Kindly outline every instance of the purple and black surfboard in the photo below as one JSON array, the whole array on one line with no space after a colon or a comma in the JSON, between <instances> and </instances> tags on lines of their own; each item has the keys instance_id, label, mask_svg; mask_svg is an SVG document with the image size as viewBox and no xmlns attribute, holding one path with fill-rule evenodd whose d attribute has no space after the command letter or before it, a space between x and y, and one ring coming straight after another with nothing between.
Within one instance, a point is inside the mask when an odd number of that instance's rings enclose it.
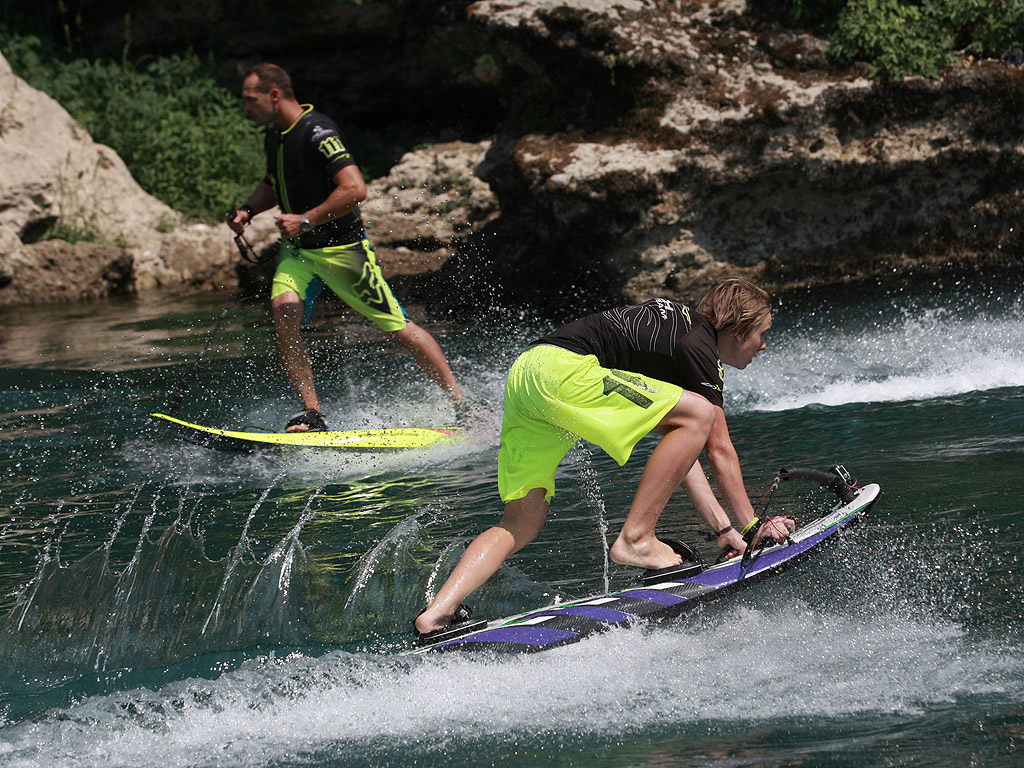
<instances>
[{"instance_id":1,"label":"purple and black surfboard","mask_svg":"<svg viewBox=\"0 0 1024 768\"><path fill-rule=\"evenodd\" d=\"M515 616L490 622L485 627L461 636L417 649L412 653L468 651L488 651L498 653L531 653L577 642L590 635L637 622L659 620L676 616L700 604L780 572L816 550L844 529L858 521L880 498L881 490L877 483L856 487L843 467L828 472L807 468L781 469L778 480L799 479L814 482L835 493L840 500L829 512L794 531L786 542L764 546L745 558L736 558L706 567L695 565L685 574L655 583L572 602L554 605Z\"/></svg>"}]
</instances>

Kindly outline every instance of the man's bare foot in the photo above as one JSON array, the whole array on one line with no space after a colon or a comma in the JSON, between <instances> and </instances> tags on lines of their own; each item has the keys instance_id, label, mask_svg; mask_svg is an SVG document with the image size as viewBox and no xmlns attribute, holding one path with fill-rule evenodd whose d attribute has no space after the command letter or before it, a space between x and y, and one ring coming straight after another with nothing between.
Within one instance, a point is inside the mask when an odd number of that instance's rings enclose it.
<instances>
[{"instance_id":1,"label":"man's bare foot","mask_svg":"<svg viewBox=\"0 0 1024 768\"><path fill-rule=\"evenodd\" d=\"M291 433L295 432L318 431L327 431L327 426L322 416L318 410L314 408L307 408L302 411L292 416L286 425L285 432Z\"/></svg>"},{"instance_id":2,"label":"man's bare foot","mask_svg":"<svg viewBox=\"0 0 1024 768\"><path fill-rule=\"evenodd\" d=\"M422 634L426 634L443 628L452 623L452 617L443 615L438 611L427 608L415 618L414 623L416 631Z\"/></svg>"},{"instance_id":3,"label":"man's bare foot","mask_svg":"<svg viewBox=\"0 0 1024 768\"><path fill-rule=\"evenodd\" d=\"M617 564L651 570L665 568L681 564L682 556L669 546L652 535L631 541L626 539L621 532L609 552L610 559Z\"/></svg>"}]
</instances>

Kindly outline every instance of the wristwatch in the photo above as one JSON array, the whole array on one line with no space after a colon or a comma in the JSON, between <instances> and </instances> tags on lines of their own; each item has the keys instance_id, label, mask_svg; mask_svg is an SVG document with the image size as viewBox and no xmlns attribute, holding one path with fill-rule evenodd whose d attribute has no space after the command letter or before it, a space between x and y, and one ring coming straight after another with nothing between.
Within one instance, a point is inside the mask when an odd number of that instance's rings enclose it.
<instances>
[{"instance_id":1,"label":"wristwatch","mask_svg":"<svg viewBox=\"0 0 1024 768\"><path fill-rule=\"evenodd\" d=\"M301 216L300 227L300 232L308 232L313 228L305 213Z\"/></svg>"}]
</instances>

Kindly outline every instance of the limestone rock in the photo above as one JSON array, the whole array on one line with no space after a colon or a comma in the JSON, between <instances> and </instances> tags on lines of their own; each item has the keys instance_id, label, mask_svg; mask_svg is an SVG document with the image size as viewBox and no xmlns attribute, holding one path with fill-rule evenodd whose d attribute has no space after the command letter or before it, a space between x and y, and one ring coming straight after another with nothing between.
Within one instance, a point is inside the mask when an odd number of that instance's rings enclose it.
<instances>
[{"instance_id":1,"label":"limestone rock","mask_svg":"<svg viewBox=\"0 0 1024 768\"><path fill-rule=\"evenodd\" d=\"M370 183L361 211L368 235L381 258L386 275L414 273L426 268L436 269L442 265L467 236L495 219L501 211L497 200L489 186L476 174L492 144L485 141L480 143L454 142L438 144L408 153L385 176Z\"/></svg>"},{"instance_id":2,"label":"limestone rock","mask_svg":"<svg viewBox=\"0 0 1024 768\"><path fill-rule=\"evenodd\" d=\"M55 239L20 246L0 262L0 294L7 304L27 304L60 301L74 301L97 298L124 292L132 279L132 258L125 248L113 245L80 242L74 243Z\"/></svg>"},{"instance_id":3,"label":"limestone rock","mask_svg":"<svg viewBox=\"0 0 1024 768\"><path fill-rule=\"evenodd\" d=\"M237 28L218 51L246 62L256 50L286 66L304 87L338 99L340 117L365 126L382 114L429 125L422 133L450 137L494 134L493 142L439 144L410 153L384 178L372 182L363 213L388 278L415 278L424 298L446 306L485 307L496 299L570 311L657 296L690 298L723 273L747 274L774 290L943 269L1020 263L1024 117L1024 69L1016 61L969 61L933 81L913 77L899 84L870 80L863 65L838 65L824 55L825 41L795 28L777 4L732 0L484 0L472 3L351 4L312 0L298 8L303 47L280 43L272 11L253 8L264 26ZM61 213L59 195L69 199L67 181L84 184L106 241L121 244L132 257L132 277L123 290L175 285L211 287L231 278L238 260L226 229L168 222L165 208L123 216L97 205L120 162L71 124L61 129L65 137L43 151L33 135L37 95L19 87L2 65L1 158L8 168L32 158L34 171L0 178L0 271L14 296L11 253L32 243ZM132 17L136 42L183 47L201 30L231 26L228 11L215 5L172 8L145 0ZM366 67L394 14L402 14L418 34L404 36L381 66ZM258 249L274 246L271 216L263 215L248 233ZM330 51L308 45L308 35L330 42ZM61 172L65 158L74 156L73 172ZM243 282L261 272L241 270ZM40 120L69 123L65 115Z\"/></svg>"},{"instance_id":4,"label":"limestone rock","mask_svg":"<svg viewBox=\"0 0 1024 768\"><path fill-rule=\"evenodd\" d=\"M0 55L0 163L0 189L0 304L61 301L175 285L216 287L226 278L233 260L224 244L230 242L226 228L183 226L175 211L140 189L117 154L108 147L95 143L58 103L15 76L6 60ZM74 248L64 248L59 240L40 240L54 226L79 233ZM55 257L73 257L74 266L51 263ZM90 253L97 263L88 262Z\"/></svg>"}]
</instances>

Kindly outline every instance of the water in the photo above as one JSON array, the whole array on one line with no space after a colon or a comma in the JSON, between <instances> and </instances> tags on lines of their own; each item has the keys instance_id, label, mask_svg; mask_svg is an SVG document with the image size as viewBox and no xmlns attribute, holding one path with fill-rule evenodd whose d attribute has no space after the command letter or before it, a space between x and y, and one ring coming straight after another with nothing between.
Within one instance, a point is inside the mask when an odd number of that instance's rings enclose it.
<instances>
[{"instance_id":1,"label":"water","mask_svg":"<svg viewBox=\"0 0 1024 768\"><path fill-rule=\"evenodd\" d=\"M866 522L823 556L666 626L626 629L529 658L407 657L409 621L473 535L497 518L496 459L503 374L520 348L551 325L547 318L498 309L471 327L427 318L465 387L496 406L466 442L420 453L382 456L221 454L175 441L150 421L196 358L223 305L217 297L108 302L0 313L0 629L0 766L779 766L1020 766L1024 733L1021 482L1024 466L1024 293L978 283L889 292L790 296L781 304L768 347L746 371L727 374L727 409L751 496L758 499L782 465L845 466L863 482L879 482L886 494ZM494 616L629 585L636 575L605 560L653 442L647 439L625 469L585 446L573 451L559 473L559 494L542 538L515 557L472 601L478 614ZM329 423L341 427L431 424L451 418L444 399L401 352L341 313L327 315L310 336ZM275 363L265 308L245 305L233 309L208 350L184 401L182 416L211 425L278 427L297 407ZM701 530L681 493L663 516L661 530L695 541ZM813 514L819 497L784 485L776 508L799 516Z\"/></svg>"}]
</instances>

